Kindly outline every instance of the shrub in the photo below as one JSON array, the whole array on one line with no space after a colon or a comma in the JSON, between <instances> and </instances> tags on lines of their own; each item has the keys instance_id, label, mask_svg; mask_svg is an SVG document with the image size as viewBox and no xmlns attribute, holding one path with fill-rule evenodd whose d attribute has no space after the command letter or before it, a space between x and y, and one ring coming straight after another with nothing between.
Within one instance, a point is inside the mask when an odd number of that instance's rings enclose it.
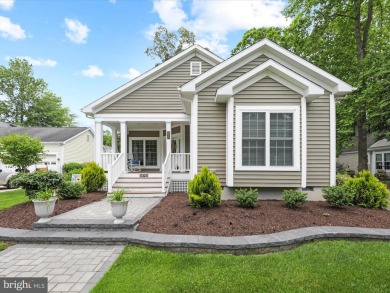
<instances>
[{"instance_id":1,"label":"shrub","mask_svg":"<svg viewBox=\"0 0 390 293\"><path fill-rule=\"evenodd\" d=\"M67 181L71 181L71 179L73 174L81 174L82 169L71 169L71 170L64 174L64 180Z\"/></svg>"},{"instance_id":2,"label":"shrub","mask_svg":"<svg viewBox=\"0 0 390 293\"><path fill-rule=\"evenodd\" d=\"M12 184L17 186L21 186L26 191L26 195L31 198L35 196L35 194L39 191L50 189L51 190L56 190L64 181L62 175L57 172L53 171L37 171L30 173L22 173L17 175L12 178Z\"/></svg>"},{"instance_id":3,"label":"shrub","mask_svg":"<svg viewBox=\"0 0 390 293\"><path fill-rule=\"evenodd\" d=\"M363 171L359 173L359 177L352 178L346 182L346 185L350 187L353 191L354 195L353 200L353 204L363 207L372 208L386 208L389 204L388 200L390 195L386 185L382 183L374 176L368 171Z\"/></svg>"},{"instance_id":4,"label":"shrub","mask_svg":"<svg viewBox=\"0 0 390 293\"><path fill-rule=\"evenodd\" d=\"M214 173L209 170L207 166L204 166L199 174L194 175L194 179L189 181L188 191L190 206L198 208L209 207L207 208L219 206L221 202L221 197L222 189L219 181L217 177Z\"/></svg>"},{"instance_id":5,"label":"shrub","mask_svg":"<svg viewBox=\"0 0 390 293\"><path fill-rule=\"evenodd\" d=\"M348 180L352 178L349 174L343 173L337 173L336 176L336 185L340 186L345 184Z\"/></svg>"},{"instance_id":6,"label":"shrub","mask_svg":"<svg viewBox=\"0 0 390 293\"><path fill-rule=\"evenodd\" d=\"M57 191L57 194L60 199L65 199L63 200L69 199L73 199L80 198L81 195L85 193L85 188L82 184L78 183L68 182L70 181L64 181L60 186Z\"/></svg>"},{"instance_id":7,"label":"shrub","mask_svg":"<svg viewBox=\"0 0 390 293\"><path fill-rule=\"evenodd\" d=\"M251 189L253 188L248 189L244 188L246 189L239 189L234 191L236 191L235 196L237 200L240 207L247 208L255 208L257 204L258 197L259 191L258 193L258 189Z\"/></svg>"},{"instance_id":8,"label":"shrub","mask_svg":"<svg viewBox=\"0 0 390 293\"><path fill-rule=\"evenodd\" d=\"M82 178L82 183L85 187L87 192L92 192L100 190L103 186L106 181L106 177L104 171L104 169L99 166L94 162L90 162L83 168L81 172Z\"/></svg>"},{"instance_id":9,"label":"shrub","mask_svg":"<svg viewBox=\"0 0 390 293\"><path fill-rule=\"evenodd\" d=\"M68 173L72 170L78 169L82 170L86 165L87 164L83 163L69 162L71 163L66 163L64 164L62 170L63 168L63 173Z\"/></svg>"},{"instance_id":10,"label":"shrub","mask_svg":"<svg viewBox=\"0 0 390 293\"><path fill-rule=\"evenodd\" d=\"M303 205L306 201L307 203L307 193L302 192L298 190L284 190L282 194L283 201L284 201L286 205L290 208L294 208L300 205Z\"/></svg>"},{"instance_id":11,"label":"shrub","mask_svg":"<svg viewBox=\"0 0 390 293\"><path fill-rule=\"evenodd\" d=\"M329 205L336 207L342 207L351 204L353 199L353 191L349 186L343 185L337 185L335 186L327 187L322 189L323 195L323 196Z\"/></svg>"}]
</instances>

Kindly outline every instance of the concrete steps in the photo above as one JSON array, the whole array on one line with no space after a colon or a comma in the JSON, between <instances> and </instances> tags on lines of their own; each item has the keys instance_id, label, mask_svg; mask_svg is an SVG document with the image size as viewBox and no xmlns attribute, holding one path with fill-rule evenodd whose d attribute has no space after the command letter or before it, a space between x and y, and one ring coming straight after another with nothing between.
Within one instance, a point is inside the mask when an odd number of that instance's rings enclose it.
<instances>
[{"instance_id":1,"label":"concrete steps","mask_svg":"<svg viewBox=\"0 0 390 293\"><path fill-rule=\"evenodd\" d=\"M113 186L113 191L118 190L127 190L126 197L130 198L145 197L164 197L165 194L162 190L162 173L153 173L144 172L140 173L122 173Z\"/></svg>"}]
</instances>

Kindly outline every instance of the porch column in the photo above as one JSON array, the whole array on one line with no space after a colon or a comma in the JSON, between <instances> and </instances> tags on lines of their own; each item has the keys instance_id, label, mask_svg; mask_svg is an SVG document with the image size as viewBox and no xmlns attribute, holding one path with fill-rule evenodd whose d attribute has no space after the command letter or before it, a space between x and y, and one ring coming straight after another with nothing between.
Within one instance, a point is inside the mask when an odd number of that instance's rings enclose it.
<instances>
[{"instance_id":1,"label":"porch column","mask_svg":"<svg viewBox=\"0 0 390 293\"><path fill-rule=\"evenodd\" d=\"M123 153L125 157L124 163L125 162L124 170L127 170L127 126L126 122L120 122L120 128L121 138L120 136L121 144L121 153Z\"/></svg>"},{"instance_id":2,"label":"porch column","mask_svg":"<svg viewBox=\"0 0 390 293\"><path fill-rule=\"evenodd\" d=\"M166 152L167 154L171 152L171 135L172 137L171 128L171 122L166 122Z\"/></svg>"},{"instance_id":3,"label":"porch column","mask_svg":"<svg viewBox=\"0 0 390 293\"><path fill-rule=\"evenodd\" d=\"M102 166L102 162L103 144L103 131L102 122L98 121L95 121L95 161L98 165Z\"/></svg>"},{"instance_id":4,"label":"porch column","mask_svg":"<svg viewBox=\"0 0 390 293\"><path fill-rule=\"evenodd\" d=\"M115 127L111 127L112 139L112 151L113 153L117 153L117 129Z\"/></svg>"}]
</instances>

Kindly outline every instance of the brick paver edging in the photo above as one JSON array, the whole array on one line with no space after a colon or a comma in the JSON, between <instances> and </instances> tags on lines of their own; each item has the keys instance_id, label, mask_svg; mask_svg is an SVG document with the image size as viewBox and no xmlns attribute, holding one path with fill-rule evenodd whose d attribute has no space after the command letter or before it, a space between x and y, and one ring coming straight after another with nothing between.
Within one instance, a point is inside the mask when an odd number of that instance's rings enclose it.
<instances>
[{"instance_id":1,"label":"brick paver edging","mask_svg":"<svg viewBox=\"0 0 390 293\"><path fill-rule=\"evenodd\" d=\"M0 228L0 240L22 243L55 243L100 244L136 244L156 248L178 251L211 252L222 252L238 254L257 253L264 253L292 248L304 243L316 240L345 239L354 240L381 240L390 241L390 229L359 228L349 227L333 227L322 226L318 227L312 227L302 228L270 234L246 236L228 237L201 236L193 235L175 235L161 234L133 231L37 231Z\"/></svg>"}]
</instances>

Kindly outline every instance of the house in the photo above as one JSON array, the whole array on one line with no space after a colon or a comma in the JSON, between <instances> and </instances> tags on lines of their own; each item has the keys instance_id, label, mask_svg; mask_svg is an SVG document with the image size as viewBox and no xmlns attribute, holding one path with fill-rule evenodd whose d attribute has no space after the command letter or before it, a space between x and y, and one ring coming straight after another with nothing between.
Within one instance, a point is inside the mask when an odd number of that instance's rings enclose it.
<instances>
[{"instance_id":1,"label":"house","mask_svg":"<svg viewBox=\"0 0 390 293\"><path fill-rule=\"evenodd\" d=\"M223 195L231 194L238 187L259 187L263 194L266 189L271 193L286 188L301 188L318 194L320 187L335 184L336 165L335 128L335 100L351 92L353 88L348 84L268 40L265 39L225 60L199 45L194 45L172 58L81 109L87 116L94 119L96 130L96 161L107 170L109 188L130 188L130 193L164 196L168 191L186 191L188 182L205 164L216 173L223 187ZM119 129L121 136L121 153L116 153L116 139L113 135L113 154L102 154L102 129L103 125L111 128L115 134ZM142 172L126 174L126 165L128 157L141 161Z\"/></svg>"},{"instance_id":2,"label":"house","mask_svg":"<svg viewBox=\"0 0 390 293\"><path fill-rule=\"evenodd\" d=\"M87 127L26 127L18 126L6 123L0 123L0 136L6 136L12 134L17 134L21 135L26 134L33 138L40 139L44 147L45 154L41 163L33 166L28 167L31 171L43 165L47 166L49 170L53 170L58 172L62 172L62 167L64 163L73 162L86 162L93 161L95 156L94 155L95 141L93 131ZM14 167L1 164L1 169L9 169Z\"/></svg>"}]
</instances>

